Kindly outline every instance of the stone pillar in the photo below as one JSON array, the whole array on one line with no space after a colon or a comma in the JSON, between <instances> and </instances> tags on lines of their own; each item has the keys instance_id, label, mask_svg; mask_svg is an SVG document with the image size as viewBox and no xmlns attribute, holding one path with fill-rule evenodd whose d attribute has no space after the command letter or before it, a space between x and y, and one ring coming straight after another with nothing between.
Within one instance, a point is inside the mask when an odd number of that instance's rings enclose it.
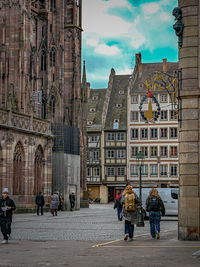
<instances>
[{"instance_id":1,"label":"stone pillar","mask_svg":"<svg viewBox=\"0 0 200 267\"><path fill-rule=\"evenodd\" d=\"M200 240L200 162L200 122L199 117L200 107L200 103L199 66L200 61L199 52L199 32L200 18L198 18L199 10L199 0L179 0L179 6L182 11L182 22L184 23L183 40L183 44L181 48L179 48L179 66L182 70L182 87L181 91L182 111L182 126L179 131L180 150L179 153L179 168L180 186L179 209L179 240Z\"/></svg>"}]
</instances>

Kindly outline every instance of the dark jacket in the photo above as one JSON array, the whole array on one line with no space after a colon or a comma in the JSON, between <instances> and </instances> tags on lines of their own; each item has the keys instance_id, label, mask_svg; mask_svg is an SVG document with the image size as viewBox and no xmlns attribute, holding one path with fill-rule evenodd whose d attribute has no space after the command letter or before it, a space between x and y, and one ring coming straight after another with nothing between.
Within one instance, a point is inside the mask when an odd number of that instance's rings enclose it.
<instances>
[{"instance_id":1,"label":"dark jacket","mask_svg":"<svg viewBox=\"0 0 200 267\"><path fill-rule=\"evenodd\" d=\"M162 215L166 214L165 213L165 209L162 199L158 198L158 202L159 206L157 211L161 211ZM151 211L150 206L150 197L148 197L146 201L146 211L149 211L147 212Z\"/></svg>"},{"instance_id":2,"label":"dark jacket","mask_svg":"<svg viewBox=\"0 0 200 267\"><path fill-rule=\"evenodd\" d=\"M44 198L42 194L40 194L36 196L35 203L38 205L43 206L45 203Z\"/></svg>"},{"instance_id":3,"label":"dark jacket","mask_svg":"<svg viewBox=\"0 0 200 267\"><path fill-rule=\"evenodd\" d=\"M12 217L13 211L14 209L15 211L16 207L14 201L10 198L8 197L4 199L1 196L0 201L0 216L1 218L8 217ZM10 207L12 208L10 210L2 211L2 207L7 207L5 206Z\"/></svg>"},{"instance_id":4,"label":"dark jacket","mask_svg":"<svg viewBox=\"0 0 200 267\"><path fill-rule=\"evenodd\" d=\"M122 209L122 205L121 200L122 196L120 194L119 198L118 196L115 198L114 209L117 208Z\"/></svg>"},{"instance_id":5,"label":"dark jacket","mask_svg":"<svg viewBox=\"0 0 200 267\"><path fill-rule=\"evenodd\" d=\"M70 194L69 197L70 202L75 202L75 195L74 194Z\"/></svg>"}]
</instances>

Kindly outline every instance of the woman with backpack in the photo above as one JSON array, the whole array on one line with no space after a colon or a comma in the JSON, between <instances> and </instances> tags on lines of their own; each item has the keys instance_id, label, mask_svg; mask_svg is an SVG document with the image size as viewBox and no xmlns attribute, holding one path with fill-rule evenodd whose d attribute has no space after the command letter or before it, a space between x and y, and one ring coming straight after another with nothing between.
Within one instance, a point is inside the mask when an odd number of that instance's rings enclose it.
<instances>
[{"instance_id":1,"label":"woman with backpack","mask_svg":"<svg viewBox=\"0 0 200 267\"><path fill-rule=\"evenodd\" d=\"M160 226L161 212L163 216L164 214L165 216L165 208L162 200L158 193L157 189L156 188L152 188L154 189L150 190L149 195L146 201L146 211L150 212L149 213L150 232L153 239L157 238L158 240L160 237Z\"/></svg>"},{"instance_id":2,"label":"woman with backpack","mask_svg":"<svg viewBox=\"0 0 200 267\"><path fill-rule=\"evenodd\" d=\"M137 222L137 208L140 203L139 199L136 194L135 194L131 185L128 185L125 189L123 193L122 199L122 203L123 209L122 211L123 217L125 221L125 235L124 240L128 240L128 237L131 242L133 240L134 232L134 224L138 223Z\"/></svg>"}]
</instances>

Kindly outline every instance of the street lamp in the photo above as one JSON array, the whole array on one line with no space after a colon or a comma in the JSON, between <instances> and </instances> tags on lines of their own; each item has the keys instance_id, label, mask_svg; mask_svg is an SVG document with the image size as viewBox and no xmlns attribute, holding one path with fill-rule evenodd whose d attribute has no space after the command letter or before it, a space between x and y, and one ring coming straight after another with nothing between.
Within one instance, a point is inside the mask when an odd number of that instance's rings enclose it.
<instances>
[{"instance_id":1,"label":"street lamp","mask_svg":"<svg viewBox=\"0 0 200 267\"><path fill-rule=\"evenodd\" d=\"M138 211L138 219L137 226L140 227L144 227L144 220L142 208L142 176L141 169L143 165L144 160L144 156L142 152L140 150L139 152L136 156L137 165L139 168L139 197L141 204L141 205Z\"/></svg>"}]
</instances>

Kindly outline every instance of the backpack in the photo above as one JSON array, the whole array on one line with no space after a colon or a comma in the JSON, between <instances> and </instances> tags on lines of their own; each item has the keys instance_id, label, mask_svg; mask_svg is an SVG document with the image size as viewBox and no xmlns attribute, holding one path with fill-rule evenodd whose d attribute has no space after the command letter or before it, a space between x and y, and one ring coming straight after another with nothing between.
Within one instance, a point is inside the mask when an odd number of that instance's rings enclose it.
<instances>
[{"instance_id":1,"label":"backpack","mask_svg":"<svg viewBox=\"0 0 200 267\"><path fill-rule=\"evenodd\" d=\"M160 209L159 200L156 196L152 196L149 201L149 209L153 211L159 211Z\"/></svg>"},{"instance_id":2,"label":"backpack","mask_svg":"<svg viewBox=\"0 0 200 267\"><path fill-rule=\"evenodd\" d=\"M131 194L126 194L125 197L125 210L128 211L135 211L135 196L134 192Z\"/></svg>"}]
</instances>

